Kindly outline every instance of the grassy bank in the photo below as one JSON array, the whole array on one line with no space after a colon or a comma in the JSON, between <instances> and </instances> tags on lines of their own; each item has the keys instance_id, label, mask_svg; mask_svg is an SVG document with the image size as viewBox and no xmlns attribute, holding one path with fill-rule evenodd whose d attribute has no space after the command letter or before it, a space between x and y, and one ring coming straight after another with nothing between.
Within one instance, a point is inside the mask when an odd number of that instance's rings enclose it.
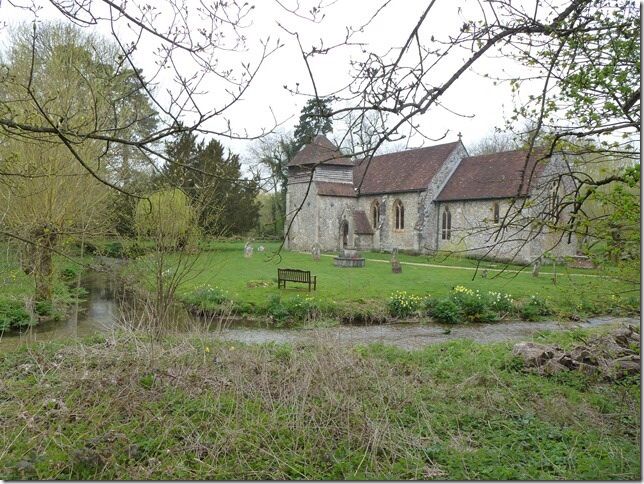
<instances>
[{"instance_id":1,"label":"grassy bank","mask_svg":"<svg viewBox=\"0 0 644 484\"><path fill-rule=\"evenodd\" d=\"M54 256L53 299L51 304L43 302L37 303L33 302L34 290L34 279L21 269L16 250L7 250L6 246L2 246L2 255L0 259L0 331L6 331L23 329L44 320L55 320L63 318L68 305L75 300L77 296L82 297L84 293L83 289L76 287L77 278L90 260L87 256L76 261L58 255Z\"/></svg>"},{"instance_id":2,"label":"grassy bank","mask_svg":"<svg viewBox=\"0 0 644 484\"><path fill-rule=\"evenodd\" d=\"M393 274L386 254L365 252L366 267L357 269L335 268L331 257L323 257L315 262L309 254L285 251L271 259L269 255L278 247L276 243L265 243L265 253L256 253L250 258L243 257L243 243L220 243L208 243L207 250L198 257L193 276L180 288L179 297L185 302L201 309L215 309L224 303L232 303L238 313L268 315L276 319L291 314L292 319L329 316L337 318L378 319L387 316L400 316L388 308L392 294L402 292L420 298L447 298L454 287L461 286L484 295L489 293L508 294L517 302L517 310L508 315L521 318L521 306L535 297L546 302L552 314L561 317L582 317L586 315L632 312L639 309L639 289L602 276L599 270L568 269L559 266L555 285L551 266L542 268L543 274L537 278L519 266L485 263L488 273L485 279L480 272L473 280L475 262L469 259L402 255L403 273ZM277 267L297 268L310 271L317 276L318 289L310 293L300 285L291 283L287 289L277 289ZM145 273L145 257L135 264ZM420 306L416 316L421 317L428 315ZM494 272L504 268L508 272ZM434 267L422 264L439 265Z\"/></svg>"},{"instance_id":3,"label":"grassy bank","mask_svg":"<svg viewBox=\"0 0 644 484\"><path fill-rule=\"evenodd\" d=\"M201 336L152 344L141 335L127 334L81 342L24 347L0 356L3 379L0 388L0 479L358 479L638 479L640 475L640 388L638 378L609 384L578 372L546 377L524 372L508 344L483 345L459 341L410 352L379 345L347 349L323 342L308 346L224 344ZM544 335L540 338L569 346L589 334L581 331Z\"/></svg>"}]
</instances>

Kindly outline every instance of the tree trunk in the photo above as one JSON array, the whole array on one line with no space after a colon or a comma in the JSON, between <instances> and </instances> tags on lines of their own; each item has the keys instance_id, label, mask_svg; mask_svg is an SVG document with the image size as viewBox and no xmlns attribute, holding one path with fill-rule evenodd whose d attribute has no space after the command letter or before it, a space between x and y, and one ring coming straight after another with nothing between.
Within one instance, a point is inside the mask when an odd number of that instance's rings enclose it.
<instances>
[{"instance_id":1,"label":"tree trunk","mask_svg":"<svg viewBox=\"0 0 644 484\"><path fill-rule=\"evenodd\" d=\"M32 230L32 237L33 242L32 251L32 266L35 283L35 301L46 301L51 302L52 298L53 276L53 269L52 250L56 244L57 236L57 232L49 223Z\"/></svg>"}]
</instances>

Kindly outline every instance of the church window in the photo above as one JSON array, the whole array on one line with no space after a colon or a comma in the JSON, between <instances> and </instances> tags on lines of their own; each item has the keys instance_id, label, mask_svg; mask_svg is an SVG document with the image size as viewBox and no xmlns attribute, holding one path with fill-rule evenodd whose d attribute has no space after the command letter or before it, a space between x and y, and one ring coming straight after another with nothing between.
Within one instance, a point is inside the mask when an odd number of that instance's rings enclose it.
<instances>
[{"instance_id":1,"label":"church window","mask_svg":"<svg viewBox=\"0 0 644 484\"><path fill-rule=\"evenodd\" d=\"M379 224L380 216L380 204L377 199L373 201L371 210L372 216L372 225L374 229L377 229Z\"/></svg>"},{"instance_id":2,"label":"church window","mask_svg":"<svg viewBox=\"0 0 644 484\"><path fill-rule=\"evenodd\" d=\"M500 206L498 202L494 202L493 205L493 220L495 224L499 223L500 219Z\"/></svg>"},{"instance_id":3,"label":"church window","mask_svg":"<svg viewBox=\"0 0 644 484\"><path fill-rule=\"evenodd\" d=\"M448 207L445 207L442 216L442 240L451 240L451 214Z\"/></svg>"},{"instance_id":4,"label":"church window","mask_svg":"<svg viewBox=\"0 0 644 484\"><path fill-rule=\"evenodd\" d=\"M400 200L396 200L394 204L395 222L395 226L396 230L404 230L404 206Z\"/></svg>"}]
</instances>

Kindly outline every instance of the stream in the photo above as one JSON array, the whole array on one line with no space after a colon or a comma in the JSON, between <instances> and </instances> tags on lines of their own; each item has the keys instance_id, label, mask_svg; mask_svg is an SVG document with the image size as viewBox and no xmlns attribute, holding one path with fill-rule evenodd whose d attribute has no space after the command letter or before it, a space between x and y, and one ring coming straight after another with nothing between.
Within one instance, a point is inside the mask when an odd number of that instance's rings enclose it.
<instances>
[{"instance_id":1,"label":"stream","mask_svg":"<svg viewBox=\"0 0 644 484\"><path fill-rule=\"evenodd\" d=\"M357 344L382 343L395 345L405 349L417 349L428 345L456 339L468 339L478 342L490 342L528 340L537 332L547 330L567 330L575 328L585 328L618 323L639 326L639 319L626 317L606 317L592 317L582 322L543 321L539 322L510 321L492 324L471 324L449 325L433 323L402 323L362 326L343 325L334 327L289 329L267 328L260 323L241 319L227 322L224 329L212 330L222 339L247 343L264 343L268 342L283 343L310 343L321 340L337 344ZM118 328L120 311L117 295L118 281L110 271L87 271L80 283L88 293L84 301L70 307L67 317L62 321L51 321L38 324L21 333L0 334L0 351L16 347L21 343L55 341L89 336L96 333L107 334ZM187 310L176 316L188 320Z\"/></svg>"}]
</instances>

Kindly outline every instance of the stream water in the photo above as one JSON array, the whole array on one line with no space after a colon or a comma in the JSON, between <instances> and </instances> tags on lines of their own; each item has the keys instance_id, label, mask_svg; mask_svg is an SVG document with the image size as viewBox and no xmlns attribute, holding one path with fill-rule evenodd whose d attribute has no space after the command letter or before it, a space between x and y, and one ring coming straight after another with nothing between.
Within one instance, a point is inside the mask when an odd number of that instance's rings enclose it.
<instances>
[{"instance_id":1,"label":"stream water","mask_svg":"<svg viewBox=\"0 0 644 484\"><path fill-rule=\"evenodd\" d=\"M517 321L492 324L473 324L453 325L406 323L365 326L351 326L345 325L327 328L303 329L271 329L249 320L232 320L216 331L219 337L226 340L254 343L274 342L278 343L311 342L322 340L339 344L362 344L379 342L411 349L455 339L468 339L480 342L528 340L537 332L547 330L562 330L618 323L640 325L640 320L633 318L597 317L581 322L561 322L557 321L525 322ZM0 334L0 352L26 342L49 341L83 337L98 333L109 333L119 325L118 281L111 272L88 271L80 283L88 292L85 300L71 307L67 319L38 324L21 333ZM187 311L175 316L188 320Z\"/></svg>"}]
</instances>

